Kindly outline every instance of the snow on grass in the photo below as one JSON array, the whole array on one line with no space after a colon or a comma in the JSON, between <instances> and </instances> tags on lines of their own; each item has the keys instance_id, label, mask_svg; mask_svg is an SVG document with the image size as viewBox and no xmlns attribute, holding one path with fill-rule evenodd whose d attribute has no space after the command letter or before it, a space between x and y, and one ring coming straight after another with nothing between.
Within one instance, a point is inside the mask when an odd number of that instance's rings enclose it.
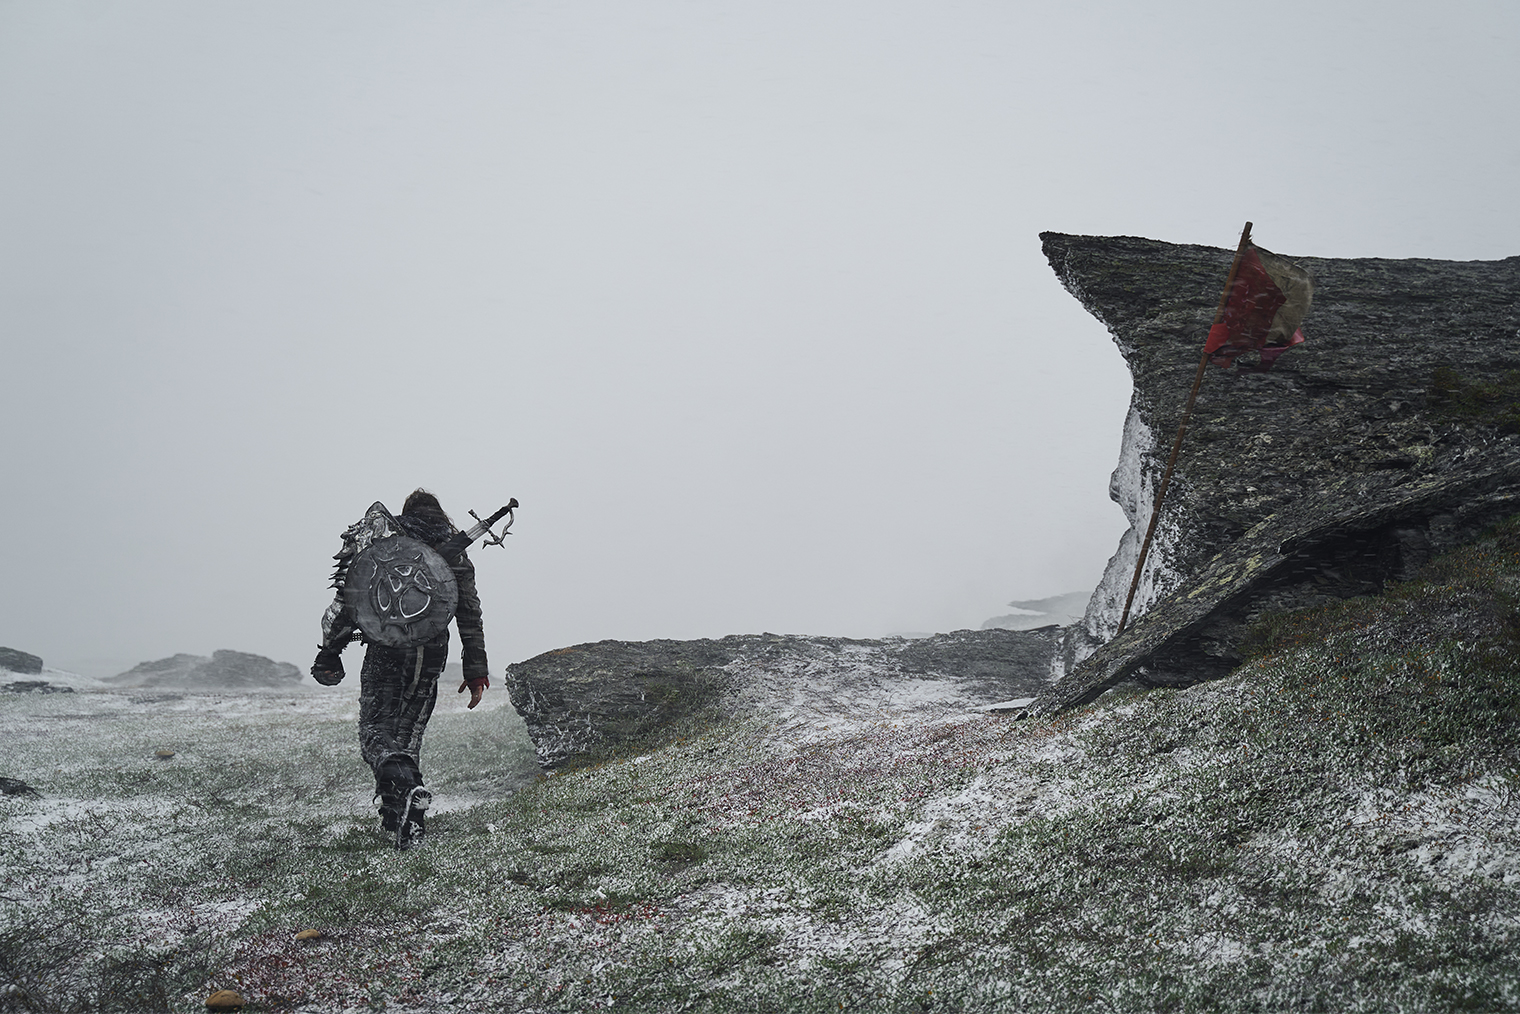
<instances>
[{"instance_id":1,"label":"snow on grass","mask_svg":"<svg viewBox=\"0 0 1520 1014\"><path fill-rule=\"evenodd\" d=\"M86 1010L69 997L110 995L117 1010L193 1010L214 986L240 988L266 1011L630 1010L1417 1011L1520 1010L1520 701L1510 593L1520 558L1505 536L1386 596L1263 623L1259 656L1228 679L1188 690L1119 693L1053 722L974 712L930 687L896 687L891 676L862 672L829 686L889 688L891 697L808 700L800 673L779 673L775 711L760 700L732 722L678 732L664 747L548 778L531 777L532 751L511 711L467 714L440 706L423 760L441 804L426 849L396 854L373 829L349 708L341 696L161 701L85 693L3 701L7 774L40 785L44 799L0 798L0 1009ZM172 762L150 759L164 743L182 751ZM293 940L306 927L323 931L315 944Z\"/></svg>"},{"instance_id":2,"label":"snow on grass","mask_svg":"<svg viewBox=\"0 0 1520 1014\"><path fill-rule=\"evenodd\" d=\"M779 659L739 658L726 667L741 688L733 697L732 708L738 714L754 717L773 726L772 744L778 749L793 750L877 726L937 720L958 720L984 703L978 692L952 679L901 675L888 667L878 646L845 644L836 652L820 651L814 655L798 654Z\"/></svg>"}]
</instances>

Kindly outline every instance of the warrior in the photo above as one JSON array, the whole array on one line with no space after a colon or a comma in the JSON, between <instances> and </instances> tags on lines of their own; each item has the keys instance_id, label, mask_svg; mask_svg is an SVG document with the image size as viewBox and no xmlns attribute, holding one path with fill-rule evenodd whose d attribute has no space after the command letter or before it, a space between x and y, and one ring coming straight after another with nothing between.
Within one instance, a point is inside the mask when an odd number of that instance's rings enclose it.
<instances>
[{"instance_id":1,"label":"warrior","mask_svg":"<svg viewBox=\"0 0 1520 1014\"><path fill-rule=\"evenodd\" d=\"M359 738L362 756L374 774L382 831L394 834L397 849L409 849L422 842L431 795L423 786L420 757L422 738L436 702L438 680L446 664L449 646L448 621L454 619L462 645L463 680L457 692L470 691L469 709L476 708L490 684L475 570L464 549L517 501L467 532L457 530L434 494L419 488L407 497L401 515L393 516L378 502L345 535L333 582L339 593L322 620L323 635L311 673L319 683L332 687L345 677L340 651L357 636L367 644L360 676Z\"/></svg>"}]
</instances>

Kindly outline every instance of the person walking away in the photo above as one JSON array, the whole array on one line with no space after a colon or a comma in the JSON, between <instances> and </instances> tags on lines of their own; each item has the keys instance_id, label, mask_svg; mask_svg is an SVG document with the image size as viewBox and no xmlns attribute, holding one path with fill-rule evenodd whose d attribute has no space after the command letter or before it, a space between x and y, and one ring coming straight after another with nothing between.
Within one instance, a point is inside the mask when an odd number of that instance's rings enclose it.
<instances>
[{"instance_id":1,"label":"person walking away","mask_svg":"<svg viewBox=\"0 0 1520 1014\"><path fill-rule=\"evenodd\" d=\"M397 648L376 641L363 632L351 602L346 602L342 586L345 553L339 553L339 595L323 620L323 638L311 671L317 682L332 687L345 677L340 652L357 636L367 643L360 676L359 742L362 756L374 774L381 829L394 834L397 849L415 848L425 837L425 816L432 796L424 786L420 758L423 737L437 699L437 684L447 660L450 639L446 624L425 643ZM463 551L446 562L459 592L453 618L462 646L463 680L457 692L470 691L469 709L476 708L490 684L481 613L473 563ZM419 488L407 497L401 514L393 518L397 532L436 550L459 533L434 494ZM384 508L377 503L363 521L345 533L345 551L351 558L352 534Z\"/></svg>"}]
</instances>

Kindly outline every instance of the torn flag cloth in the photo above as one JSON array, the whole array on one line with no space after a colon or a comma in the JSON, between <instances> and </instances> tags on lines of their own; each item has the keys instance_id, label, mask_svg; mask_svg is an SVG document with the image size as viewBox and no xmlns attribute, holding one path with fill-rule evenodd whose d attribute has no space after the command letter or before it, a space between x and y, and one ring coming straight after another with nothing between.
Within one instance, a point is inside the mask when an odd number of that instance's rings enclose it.
<instances>
[{"instance_id":1,"label":"torn flag cloth","mask_svg":"<svg viewBox=\"0 0 1520 1014\"><path fill-rule=\"evenodd\" d=\"M1260 352L1260 371L1269 369L1281 353L1305 340L1299 325L1309 309L1313 292L1313 284L1307 272L1290 261L1251 244L1241 258L1220 322L1211 327L1205 348L1213 364L1228 368L1241 353L1256 350Z\"/></svg>"}]
</instances>

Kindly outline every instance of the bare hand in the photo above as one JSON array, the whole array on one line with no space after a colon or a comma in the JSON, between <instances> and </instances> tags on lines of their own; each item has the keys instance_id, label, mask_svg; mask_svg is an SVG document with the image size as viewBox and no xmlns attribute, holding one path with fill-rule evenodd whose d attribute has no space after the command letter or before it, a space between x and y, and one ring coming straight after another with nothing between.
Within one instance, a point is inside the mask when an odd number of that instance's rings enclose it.
<instances>
[{"instance_id":1,"label":"bare hand","mask_svg":"<svg viewBox=\"0 0 1520 1014\"><path fill-rule=\"evenodd\" d=\"M467 682L462 682L457 692L462 693L468 689L471 695L471 698L467 706L468 709L474 709L480 702L486 687L478 686L472 686Z\"/></svg>"}]
</instances>

